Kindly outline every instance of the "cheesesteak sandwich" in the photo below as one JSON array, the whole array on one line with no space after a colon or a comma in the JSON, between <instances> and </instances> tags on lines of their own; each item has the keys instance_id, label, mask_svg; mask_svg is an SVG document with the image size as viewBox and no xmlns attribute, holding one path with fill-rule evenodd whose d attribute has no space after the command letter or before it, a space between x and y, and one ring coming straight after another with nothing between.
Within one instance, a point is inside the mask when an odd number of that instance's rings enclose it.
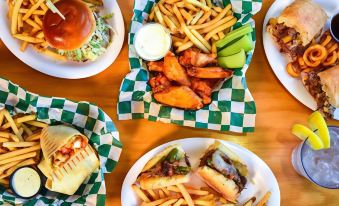
<instances>
[{"instance_id":1,"label":"cheesesteak sandwich","mask_svg":"<svg viewBox=\"0 0 339 206\"><path fill-rule=\"evenodd\" d=\"M173 145L166 148L151 159L147 162L137 180L140 185L141 189L147 190L150 189L156 189L188 182L189 180L189 174L191 170L191 166L187 156L181 146L177 145Z\"/></svg>"},{"instance_id":2,"label":"cheesesteak sandwich","mask_svg":"<svg viewBox=\"0 0 339 206\"><path fill-rule=\"evenodd\" d=\"M47 178L45 187L49 190L69 195L73 195L86 178L99 167L99 160L95 152L88 142L88 138L73 128L61 125L57 126L50 126L43 130L41 137L41 146L43 154L43 159L38 166L41 171Z\"/></svg>"},{"instance_id":3,"label":"cheesesteak sandwich","mask_svg":"<svg viewBox=\"0 0 339 206\"><path fill-rule=\"evenodd\" d=\"M339 64L331 68L321 71L314 70L310 72L302 72L301 75L303 84L316 101L318 109L328 118L332 118L334 113L335 109L339 107Z\"/></svg>"},{"instance_id":4,"label":"cheesesteak sandwich","mask_svg":"<svg viewBox=\"0 0 339 206\"><path fill-rule=\"evenodd\" d=\"M327 20L327 15L323 9L319 5L315 4L312 0L295 0L292 4L285 8L279 17L275 18L271 18L268 23L267 30L273 37L279 46L281 52L287 54L291 61L297 61L297 57L302 55L307 45L315 38L320 35L323 28Z\"/></svg>"},{"instance_id":5,"label":"cheesesteak sandwich","mask_svg":"<svg viewBox=\"0 0 339 206\"><path fill-rule=\"evenodd\" d=\"M214 144L209 147L201 159L197 174L201 177L203 181L211 187L218 192L226 199L233 202L238 197L245 186L247 181L246 177L248 172L247 167L243 161L234 153L228 148L217 140Z\"/></svg>"}]
</instances>

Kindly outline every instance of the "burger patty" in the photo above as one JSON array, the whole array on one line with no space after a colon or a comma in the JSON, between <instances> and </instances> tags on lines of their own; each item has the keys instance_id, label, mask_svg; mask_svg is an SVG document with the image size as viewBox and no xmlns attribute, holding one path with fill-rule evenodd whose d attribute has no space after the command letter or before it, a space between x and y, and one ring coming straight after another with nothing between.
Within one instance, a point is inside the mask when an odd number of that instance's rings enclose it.
<instances>
[{"instance_id":1,"label":"burger patty","mask_svg":"<svg viewBox=\"0 0 339 206\"><path fill-rule=\"evenodd\" d=\"M288 54L291 57L292 61L296 61L298 56L302 56L305 49L304 46L302 46L300 41L298 41L298 37L299 33L294 29L289 27L287 27L282 23L278 23L274 25L269 25L269 29L271 33L276 39L280 47L280 52ZM284 38L291 38L287 42Z\"/></svg>"},{"instance_id":2,"label":"burger patty","mask_svg":"<svg viewBox=\"0 0 339 206\"><path fill-rule=\"evenodd\" d=\"M302 79L305 86L308 90L309 92L316 101L317 103L317 108L328 118L332 118L333 114L335 108L330 104L327 96L325 92L323 91L321 82L319 77L318 74L320 71L319 70L300 74L302 75Z\"/></svg>"},{"instance_id":3,"label":"burger patty","mask_svg":"<svg viewBox=\"0 0 339 206\"><path fill-rule=\"evenodd\" d=\"M239 188L239 191L242 191L247 181L246 177L242 176L238 170L234 165L235 163L224 153L218 150L210 150L202 157L200 163L199 167L206 166L207 166L217 171L223 175L227 178L233 180Z\"/></svg>"}]
</instances>

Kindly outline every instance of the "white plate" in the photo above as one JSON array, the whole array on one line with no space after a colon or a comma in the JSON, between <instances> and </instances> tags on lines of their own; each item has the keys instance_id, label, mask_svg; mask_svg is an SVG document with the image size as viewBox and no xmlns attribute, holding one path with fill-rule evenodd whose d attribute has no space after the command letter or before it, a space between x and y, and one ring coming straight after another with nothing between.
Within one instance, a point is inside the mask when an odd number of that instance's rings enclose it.
<instances>
[{"instance_id":1,"label":"white plate","mask_svg":"<svg viewBox=\"0 0 339 206\"><path fill-rule=\"evenodd\" d=\"M114 13L114 16L108 22L114 28L114 33L111 45L108 47L107 52L100 57L94 62L79 63L70 61L64 62L57 61L38 53L30 47L24 52L20 52L20 42L12 37L10 33L10 25L8 17L7 19L8 7L5 0L0 0L0 38L10 51L22 61L34 69L46 74L57 77L71 79L75 79L84 78L98 74L110 66L114 61L118 55L122 47L124 39L124 24L122 15L119 6L115 0L104 0L104 13Z\"/></svg>"},{"instance_id":2,"label":"white plate","mask_svg":"<svg viewBox=\"0 0 339 206\"><path fill-rule=\"evenodd\" d=\"M291 77L288 74L285 69L286 65L288 62L286 56L280 53L278 48L275 44L271 36L266 30L266 26L268 21L271 17L275 17L279 16L283 9L293 2L293 0L276 0L271 6L267 13L264 21L263 30L263 42L266 55L271 66L275 74L280 81L291 94L302 103L311 109L316 111L317 107L316 102L303 85L300 79ZM333 16L339 9L339 1L321 0L314 0L314 2L318 3L326 12L329 17ZM325 29L329 28L328 27L330 18L329 18Z\"/></svg>"},{"instance_id":3,"label":"white plate","mask_svg":"<svg viewBox=\"0 0 339 206\"><path fill-rule=\"evenodd\" d=\"M246 163L249 169L248 181L238 200L241 205L252 196L256 196L258 201L267 191L273 192L267 204L269 206L280 206L280 193L277 181L273 173L263 160L248 150L236 144L219 140L242 158ZM121 194L121 202L122 206L136 206L140 203L135 193L131 188L131 186L136 180L142 169L149 159L153 157L167 146L174 144L180 144L188 155L193 169L196 169L199 163L199 159L204 153L208 146L214 143L215 139L207 138L188 138L170 142L157 147L142 156L132 167L127 174L123 183ZM196 186L200 186L204 185L196 175L193 175L191 185Z\"/></svg>"}]
</instances>

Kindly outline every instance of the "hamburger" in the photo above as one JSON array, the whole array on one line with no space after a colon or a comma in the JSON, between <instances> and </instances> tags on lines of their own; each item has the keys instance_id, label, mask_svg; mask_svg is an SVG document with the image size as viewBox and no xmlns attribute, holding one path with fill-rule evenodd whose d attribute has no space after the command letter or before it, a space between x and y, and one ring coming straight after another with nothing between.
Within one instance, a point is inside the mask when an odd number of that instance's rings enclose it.
<instances>
[{"instance_id":1,"label":"hamburger","mask_svg":"<svg viewBox=\"0 0 339 206\"><path fill-rule=\"evenodd\" d=\"M248 172L247 167L243 161L238 155L237 155L224 145L218 141L215 141L215 143L209 147L203 156L200 160L199 168L197 169L197 173L205 183L219 193L226 199L232 202L235 202L237 198L245 187L247 181L246 177Z\"/></svg>"},{"instance_id":2,"label":"hamburger","mask_svg":"<svg viewBox=\"0 0 339 206\"><path fill-rule=\"evenodd\" d=\"M54 10L48 10L44 16L42 29L48 46L54 49L61 55L65 56L70 60L79 62L94 61L105 52L111 41L112 37L112 30L106 21L112 15L100 16L98 9L100 5L90 8L84 1L78 0L60 0L54 4Z\"/></svg>"},{"instance_id":3,"label":"hamburger","mask_svg":"<svg viewBox=\"0 0 339 206\"><path fill-rule=\"evenodd\" d=\"M305 49L310 43L313 39L320 35L322 30L326 23L327 19L327 15L325 11L317 4L310 0L296 0L283 10L279 17L275 18L271 18L268 23L267 30L272 36L279 47L281 52L287 54L290 60L296 61L298 56L302 55Z\"/></svg>"},{"instance_id":4,"label":"hamburger","mask_svg":"<svg viewBox=\"0 0 339 206\"><path fill-rule=\"evenodd\" d=\"M337 65L325 70L315 70L308 72L302 72L301 75L303 84L316 101L318 109L323 113L325 117L329 118L333 118L334 112L339 106L339 65Z\"/></svg>"},{"instance_id":5,"label":"hamburger","mask_svg":"<svg viewBox=\"0 0 339 206\"><path fill-rule=\"evenodd\" d=\"M177 145L173 145L166 148L151 159L147 163L144 167L137 180L140 185L141 189L145 190L152 189L156 189L188 182L190 180L189 175L191 170L191 166L187 156L181 146Z\"/></svg>"}]
</instances>

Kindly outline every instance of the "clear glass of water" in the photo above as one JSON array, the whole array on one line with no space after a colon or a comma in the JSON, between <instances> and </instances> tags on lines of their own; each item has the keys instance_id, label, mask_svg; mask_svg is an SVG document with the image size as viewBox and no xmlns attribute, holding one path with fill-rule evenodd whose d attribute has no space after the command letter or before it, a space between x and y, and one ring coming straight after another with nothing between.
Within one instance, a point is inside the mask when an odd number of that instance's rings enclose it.
<instances>
[{"instance_id":1,"label":"clear glass of water","mask_svg":"<svg viewBox=\"0 0 339 206\"><path fill-rule=\"evenodd\" d=\"M317 150L312 150L305 140L295 148L292 153L292 162L293 166L298 173L308 179L315 184L325 188L332 189L339 189L339 127L331 127L330 125L329 129L331 140L331 146L329 149Z\"/></svg>"}]
</instances>

